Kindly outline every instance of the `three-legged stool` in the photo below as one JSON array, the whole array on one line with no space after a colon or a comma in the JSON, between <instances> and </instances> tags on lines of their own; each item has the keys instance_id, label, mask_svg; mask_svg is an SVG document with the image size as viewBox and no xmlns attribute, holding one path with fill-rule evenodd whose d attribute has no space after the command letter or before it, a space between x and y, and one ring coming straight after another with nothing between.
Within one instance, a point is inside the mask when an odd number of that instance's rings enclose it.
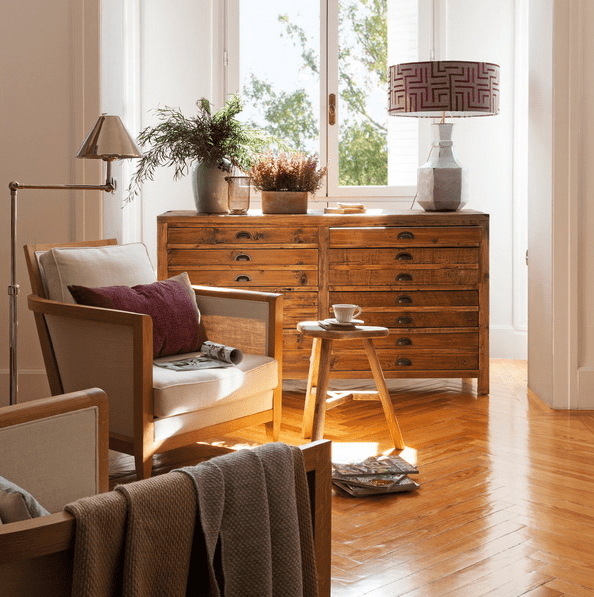
<instances>
[{"instance_id":1,"label":"three-legged stool","mask_svg":"<svg viewBox=\"0 0 594 597\"><path fill-rule=\"evenodd\" d=\"M302 334L313 338L313 342L307 386L303 423L303 437L307 439L318 440L323 438L332 346L334 341L351 340L362 340L392 439L396 448L401 449L405 447L402 435L395 414L383 373L372 339L387 336L389 332L388 328L371 326L359 326L347 329L325 329L316 322L311 321L297 323L297 328Z\"/></svg>"}]
</instances>

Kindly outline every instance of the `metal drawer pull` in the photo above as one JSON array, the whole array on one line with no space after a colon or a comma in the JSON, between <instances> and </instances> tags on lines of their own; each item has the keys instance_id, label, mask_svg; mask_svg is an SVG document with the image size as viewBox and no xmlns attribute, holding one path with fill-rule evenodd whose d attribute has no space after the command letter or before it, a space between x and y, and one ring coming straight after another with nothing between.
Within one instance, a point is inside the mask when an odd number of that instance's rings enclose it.
<instances>
[{"instance_id":1,"label":"metal drawer pull","mask_svg":"<svg viewBox=\"0 0 594 597\"><path fill-rule=\"evenodd\" d=\"M402 325L407 324L411 324L413 323L413 319L411 317L407 316L402 316L404 317L399 317L396 321L397 324Z\"/></svg>"},{"instance_id":2,"label":"metal drawer pull","mask_svg":"<svg viewBox=\"0 0 594 597\"><path fill-rule=\"evenodd\" d=\"M396 344L396 345L401 346L408 346L413 344L412 340L410 338L406 337L401 337L397 339Z\"/></svg>"},{"instance_id":3,"label":"metal drawer pull","mask_svg":"<svg viewBox=\"0 0 594 597\"><path fill-rule=\"evenodd\" d=\"M396 363L398 367L399 366L410 366L412 365L412 361L410 359L406 358L400 358L402 359L398 359Z\"/></svg>"},{"instance_id":4,"label":"metal drawer pull","mask_svg":"<svg viewBox=\"0 0 594 597\"><path fill-rule=\"evenodd\" d=\"M412 304L413 302L412 298L409 296L405 295L401 295L397 297L397 303L400 304Z\"/></svg>"},{"instance_id":5,"label":"metal drawer pull","mask_svg":"<svg viewBox=\"0 0 594 597\"><path fill-rule=\"evenodd\" d=\"M251 259L250 255L246 254L239 254L235 256L234 260L237 261L251 261Z\"/></svg>"},{"instance_id":6,"label":"metal drawer pull","mask_svg":"<svg viewBox=\"0 0 594 597\"><path fill-rule=\"evenodd\" d=\"M413 260L413 256L410 253L406 252L401 252L397 254L395 259L401 261L405 260L410 261L408 260Z\"/></svg>"},{"instance_id":7,"label":"metal drawer pull","mask_svg":"<svg viewBox=\"0 0 594 597\"><path fill-rule=\"evenodd\" d=\"M252 234L246 231L241 231L236 233L235 238L240 239L259 240L263 236L259 233L254 233Z\"/></svg>"},{"instance_id":8,"label":"metal drawer pull","mask_svg":"<svg viewBox=\"0 0 594 597\"><path fill-rule=\"evenodd\" d=\"M251 281L251 278L247 275L237 275L234 280L237 282L247 282Z\"/></svg>"},{"instance_id":9,"label":"metal drawer pull","mask_svg":"<svg viewBox=\"0 0 594 597\"><path fill-rule=\"evenodd\" d=\"M412 275L407 273L401 273L396 276L396 281L412 281L413 279Z\"/></svg>"},{"instance_id":10,"label":"metal drawer pull","mask_svg":"<svg viewBox=\"0 0 594 597\"><path fill-rule=\"evenodd\" d=\"M413 233L408 231L403 231L398 234L397 239L401 240L406 239L413 239L415 238Z\"/></svg>"}]
</instances>

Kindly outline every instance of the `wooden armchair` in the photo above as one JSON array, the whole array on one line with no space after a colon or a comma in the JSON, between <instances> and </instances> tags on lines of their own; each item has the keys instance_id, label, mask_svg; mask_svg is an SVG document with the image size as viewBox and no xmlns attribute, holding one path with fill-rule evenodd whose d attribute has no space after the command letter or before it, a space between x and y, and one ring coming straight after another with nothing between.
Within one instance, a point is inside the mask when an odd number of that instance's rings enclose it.
<instances>
[{"instance_id":1,"label":"wooden armchair","mask_svg":"<svg viewBox=\"0 0 594 597\"><path fill-rule=\"evenodd\" d=\"M147 478L151 475L152 455L225 434L245 427L272 422L272 439L277 440L280 428L282 385L282 295L220 288L194 287L203 333L207 339L241 349L249 358L239 368L212 370L209 383L203 383L199 371L191 385L186 372L174 374L153 364L153 325L151 316L130 312L75 304L65 287L68 283L93 287L144 284L157 280L143 245L117 245L115 239L89 242L25 246L25 252L33 294L29 296L28 307L34 314L51 391L55 395L96 386L106 391L110 401L110 448L135 456L137 478ZM51 267L43 267L44 255L51 256ZM185 392L180 406L176 392ZM99 261L85 255L100 255ZM125 256L133 247L134 257ZM135 278L136 271L143 272L139 279ZM61 286L56 290L56 279Z\"/></svg>"},{"instance_id":2,"label":"wooden armchair","mask_svg":"<svg viewBox=\"0 0 594 597\"><path fill-rule=\"evenodd\" d=\"M108 455L107 434L108 404L106 395L96 388L61 396L0 408L0 471L34 495L52 513L47 516L0 525L0 594L4 597L40 597L44 596L65 597L71 595L73 551L76 521L72 515L62 510L65 503L93 493L108 491ZM330 441L323 440L302 446L309 489L314 535L314 545L320 597L330 597L331 462ZM94 466L80 466L81 452L87 453L95 462ZM64 435L64 423L71 433ZM78 460L77 473L73 474L74 465ZM39 458L41 448L45 457Z\"/></svg>"}]
</instances>

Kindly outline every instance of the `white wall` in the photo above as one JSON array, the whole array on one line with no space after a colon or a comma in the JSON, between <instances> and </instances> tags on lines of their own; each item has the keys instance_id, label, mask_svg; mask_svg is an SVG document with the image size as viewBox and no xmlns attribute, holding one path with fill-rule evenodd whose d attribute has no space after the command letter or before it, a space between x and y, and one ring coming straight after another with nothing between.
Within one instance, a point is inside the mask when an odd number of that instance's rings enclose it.
<instances>
[{"instance_id":1,"label":"white wall","mask_svg":"<svg viewBox=\"0 0 594 597\"><path fill-rule=\"evenodd\" d=\"M516 101L516 85L521 87L523 80L516 78L516 41L518 0L449 0L438 3L444 25L440 33L441 42L436 59L467 60L493 62L500 65L500 114L493 117L455 119L453 138L456 154L461 164L468 169L469 183L469 201L466 207L490 213L490 273L491 287L490 332L490 352L492 358L508 358L525 359L527 352L527 308L526 301L527 269L525 263L527 216L526 197L515 183L516 171L522 169L523 165L514 149L517 138L521 137L525 114L517 117L523 106Z\"/></svg>"},{"instance_id":2,"label":"white wall","mask_svg":"<svg viewBox=\"0 0 594 597\"><path fill-rule=\"evenodd\" d=\"M141 88L140 103L141 123L143 127L157 122L151 111L158 107L168 106L181 108L184 114L190 115L198 110L195 103L201 97L208 97L219 108L224 96L222 82L222 39L223 3L216 0L177 0L174 5L168 0L153 0L142 4L141 27ZM140 199L142 206L142 239L148 247L152 258L156 260L156 219L159 214L171 210L194 210L195 206L189 177L176 181L172 180L172 169L158 168L154 181L144 185Z\"/></svg>"},{"instance_id":3,"label":"white wall","mask_svg":"<svg viewBox=\"0 0 594 597\"><path fill-rule=\"evenodd\" d=\"M100 165L95 162L75 160L75 155L86 134L99 116L99 4L97 0L28 0L2 0L0 71L2 112L0 120L0 177L3 199L0 203L0 219L3 229L0 242L1 264L0 278L4 287L8 287L10 274L10 206L8 184L13 179L25 184L102 183ZM19 400L25 400L47 396L49 391L32 316L26 307L30 288L24 263L22 245L27 244L101 237L102 212L99 192L77 192L21 190L18 203L18 258L17 281L22 289L18 300L19 330L18 340L20 377ZM0 404L8 404L8 295L1 295L3 317L0 322Z\"/></svg>"}]
</instances>

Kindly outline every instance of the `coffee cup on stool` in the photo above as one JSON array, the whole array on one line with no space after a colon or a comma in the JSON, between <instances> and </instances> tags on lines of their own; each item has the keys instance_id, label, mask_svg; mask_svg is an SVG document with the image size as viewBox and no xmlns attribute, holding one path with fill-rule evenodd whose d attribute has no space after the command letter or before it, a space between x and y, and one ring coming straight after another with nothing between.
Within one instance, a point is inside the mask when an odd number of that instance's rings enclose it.
<instances>
[{"instance_id":1,"label":"coffee cup on stool","mask_svg":"<svg viewBox=\"0 0 594 597\"><path fill-rule=\"evenodd\" d=\"M363 311L358 305L352 304L336 304L332 306L335 316L336 320L340 323L346 324L351 322L355 318Z\"/></svg>"}]
</instances>

